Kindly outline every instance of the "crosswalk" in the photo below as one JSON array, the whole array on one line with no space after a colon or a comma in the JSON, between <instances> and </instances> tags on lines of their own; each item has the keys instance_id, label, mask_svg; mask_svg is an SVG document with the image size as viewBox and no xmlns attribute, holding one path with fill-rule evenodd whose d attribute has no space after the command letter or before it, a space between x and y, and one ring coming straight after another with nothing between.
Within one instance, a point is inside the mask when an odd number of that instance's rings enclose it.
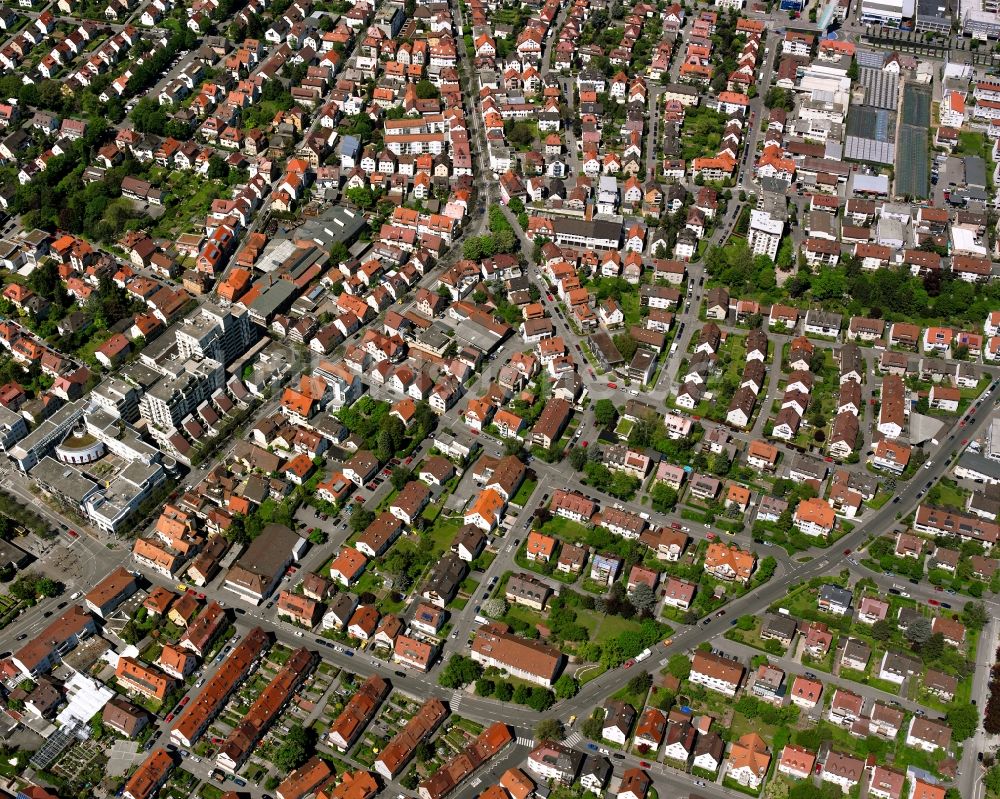
<instances>
[{"instance_id":1,"label":"crosswalk","mask_svg":"<svg viewBox=\"0 0 1000 799\"><path fill-rule=\"evenodd\" d=\"M530 738L522 736L518 736L517 739L517 744L519 745L534 748L535 744L534 740Z\"/></svg>"},{"instance_id":2,"label":"crosswalk","mask_svg":"<svg viewBox=\"0 0 1000 799\"><path fill-rule=\"evenodd\" d=\"M571 747L574 746L582 740L582 735L578 732L573 731L564 741L566 745Z\"/></svg>"},{"instance_id":3,"label":"crosswalk","mask_svg":"<svg viewBox=\"0 0 1000 799\"><path fill-rule=\"evenodd\" d=\"M449 704L452 713L457 713L461 705L464 692L459 690L454 691Z\"/></svg>"}]
</instances>

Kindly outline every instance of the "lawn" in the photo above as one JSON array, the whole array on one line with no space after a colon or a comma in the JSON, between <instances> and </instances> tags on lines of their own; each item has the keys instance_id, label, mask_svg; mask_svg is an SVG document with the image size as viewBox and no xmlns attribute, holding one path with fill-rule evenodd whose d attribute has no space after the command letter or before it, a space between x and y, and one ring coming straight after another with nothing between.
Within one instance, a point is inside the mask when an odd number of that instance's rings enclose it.
<instances>
[{"instance_id":1,"label":"lawn","mask_svg":"<svg viewBox=\"0 0 1000 799\"><path fill-rule=\"evenodd\" d=\"M622 309L626 326L640 323L642 318L640 298L638 292L621 294L618 298L619 302Z\"/></svg>"},{"instance_id":2,"label":"lawn","mask_svg":"<svg viewBox=\"0 0 1000 799\"><path fill-rule=\"evenodd\" d=\"M612 695L613 698L627 703L637 710L641 710L644 707L647 693L647 691L637 692L630 692L628 685L625 685Z\"/></svg>"},{"instance_id":3,"label":"lawn","mask_svg":"<svg viewBox=\"0 0 1000 799\"><path fill-rule=\"evenodd\" d=\"M510 604L505 616L510 619L516 619L528 625L533 626L540 624L544 625L546 622L546 615L522 605L518 605Z\"/></svg>"},{"instance_id":4,"label":"lawn","mask_svg":"<svg viewBox=\"0 0 1000 799\"><path fill-rule=\"evenodd\" d=\"M168 185L163 187L169 193L167 199L167 209L157 223L153 231L154 235L168 237L184 232L191 228L199 218L203 221L214 200L222 196L227 189L220 181L204 181L199 184L193 177L180 173L182 177L174 177L179 173L171 173L167 178Z\"/></svg>"},{"instance_id":5,"label":"lawn","mask_svg":"<svg viewBox=\"0 0 1000 799\"><path fill-rule=\"evenodd\" d=\"M521 507L525 505L537 486L537 480L525 479L521 486L512 499L511 504Z\"/></svg>"},{"instance_id":6,"label":"lawn","mask_svg":"<svg viewBox=\"0 0 1000 799\"><path fill-rule=\"evenodd\" d=\"M438 518L433 528L423 536L423 540L431 542L433 552L437 555L442 554L449 549L459 529L463 526L464 520L458 517L444 519Z\"/></svg>"},{"instance_id":7,"label":"lawn","mask_svg":"<svg viewBox=\"0 0 1000 799\"><path fill-rule=\"evenodd\" d=\"M754 627L747 631L732 627L724 634L725 638L739 642L769 654L784 656L786 651L785 647L781 646L779 642L773 640L765 641L760 636L762 621L761 617L754 617ZM771 652L768 648L768 644L778 651Z\"/></svg>"},{"instance_id":8,"label":"lawn","mask_svg":"<svg viewBox=\"0 0 1000 799\"><path fill-rule=\"evenodd\" d=\"M967 498L967 494L959 488L955 481L948 479L944 479L928 491L927 500L929 504L946 507L961 511L965 508Z\"/></svg>"},{"instance_id":9,"label":"lawn","mask_svg":"<svg viewBox=\"0 0 1000 799\"><path fill-rule=\"evenodd\" d=\"M587 629L590 634L590 641L602 642L610 639L623 632L640 630L641 625L636 621L625 619L619 616L599 613L595 611L581 608L577 608L577 621ZM672 632L668 627L665 636L669 636Z\"/></svg>"},{"instance_id":10,"label":"lawn","mask_svg":"<svg viewBox=\"0 0 1000 799\"><path fill-rule=\"evenodd\" d=\"M589 530L586 526L560 516L554 516L542 526L541 530L547 534L554 536L571 543L577 543L588 539Z\"/></svg>"},{"instance_id":11,"label":"lawn","mask_svg":"<svg viewBox=\"0 0 1000 799\"><path fill-rule=\"evenodd\" d=\"M985 142L982 134L969 131L959 133L959 143L956 151L956 155L978 156L985 159L986 157Z\"/></svg>"},{"instance_id":12,"label":"lawn","mask_svg":"<svg viewBox=\"0 0 1000 799\"><path fill-rule=\"evenodd\" d=\"M687 109L681 134L682 150L681 157L686 161L705 156L713 156L717 153L725 130L726 116L705 106L698 106Z\"/></svg>"}]
</instances>

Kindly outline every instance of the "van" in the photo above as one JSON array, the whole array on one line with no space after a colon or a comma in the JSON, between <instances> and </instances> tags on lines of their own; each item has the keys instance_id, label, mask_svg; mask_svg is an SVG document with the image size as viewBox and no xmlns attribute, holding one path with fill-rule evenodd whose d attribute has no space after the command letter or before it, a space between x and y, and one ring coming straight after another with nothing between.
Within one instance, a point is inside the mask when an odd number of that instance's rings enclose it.
<instances>
[{"instance_id":1,"label":"van","mask_svg":"<svg viewBox=\"0 0 1000 799\"><path fill-rule=\"evenodd\" d=\"M77 591L70 596L70 600L74 600L78 599L81 595L81 592Z\"/></svg>"}]
</instances>

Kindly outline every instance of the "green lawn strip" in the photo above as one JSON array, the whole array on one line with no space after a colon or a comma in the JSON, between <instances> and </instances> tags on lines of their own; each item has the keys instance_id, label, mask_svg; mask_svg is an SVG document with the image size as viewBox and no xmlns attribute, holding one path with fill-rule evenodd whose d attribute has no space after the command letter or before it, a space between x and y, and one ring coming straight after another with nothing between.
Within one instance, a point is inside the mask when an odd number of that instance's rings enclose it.
<instances>
[{"instance_id":1,"label":"green lawn strip","mask_svg":"<svg viewBox=\"0 0 1000 799\"><path fill-rule=\"evenodd\" d=\"M525 479L521 486L511 501L511 504L521 507L525 505L538 484L537 480Z\"/></svg>"}]
</instances>

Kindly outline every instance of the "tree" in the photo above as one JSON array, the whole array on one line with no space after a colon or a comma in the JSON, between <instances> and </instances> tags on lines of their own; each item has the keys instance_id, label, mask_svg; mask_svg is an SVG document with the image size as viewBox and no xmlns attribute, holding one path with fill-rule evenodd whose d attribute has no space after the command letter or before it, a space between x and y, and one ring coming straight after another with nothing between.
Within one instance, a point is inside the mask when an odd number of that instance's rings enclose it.
<instances>
[{"instance_id":1,"label":"tree","mask_svg":"<svg viewBox=\"0 0 1000 799\"><path fill-rule=\"evenodd\" d=\"M638 348L638 344L635 340L629 333L625 332L617 335L613 337L613 342L625 361L630 363Z\"/></svg>"},{"instance_id":2,"label":"tree","mask_svg":"<svg viewBox=\"0 0 1000 799\"><path fill-rule=\"evenodd\" d=\"M455 653L450 659L439 677L439 682L444 688L457 689L467 684L474 682L482 675L482 667L474 660Z\"/></svg>"},{"instance_id":3,"label":"tree","mask_svg":"<svg viewBox=\"0 0 1000 799\"><path fill-rule=\"evenodd\" d=\"M676 506L678 499L677 490L661 481L656 481L650 493L653 508L661 512L669 512Z\"/></svg>"},{"instance_id":4,"label":"tree","mask_svg":"<svg viewBox=\"0 0 1000 799\"><path fill-rule=\"evenodd\" d=\"M602 427L609 428L613 426L616 421L618 416L618 412L613 402L609 399L600 399L595 403L594 408L595 421Z\"/></svg>"},{"instance_id":5,"label":"tree","mask_svg":"<svg viewBox=\"0 0 1000 799\"><path fill-rule=\"evenodd\" d=\"M995 796L1000 795L1000 764L989 769L983 776L983 783L989 793Z\"/></svg>"},{"instance_id":6,"label":"tree","mask_svg":"<svg viewBox=\"0 0 1000 799\"><path fill-rule=\"evenodd\" d=\"M376 201L376 196L373 190L367 186L353 187L346 190L345 195L350 202L362 210L367 210L373 207Z\"/></svg>"},{"instance_id":7,"label":"tree","mask_svg":"<svg viewBox=\"0 0 1000 799\"><path fill-rule=\"evenodd\" d=\"M419 743L414 751L414 755L419 763L426 763L434 757L435 751L435 746L430 740L424 739Z\"/></svg>"},{"instance_id":8,"label":"tree","mask_svg":"<svg viewBox=\"0 0 1000 799\"><path fill-rule=\"evenodd\" d=\"M918 645L922 644L928 641L932 634L931 622L925 618L919 618L909 624L905 633L905 637L912 643Z\"/></svg>"},{"instance_id":9,"label":"tree","mask_svg":"<svg viewBox=\"0 0 1000 799\"><path fill-rule=\"evenodd\" d=\"M327 535L325 531L317 527L309 535L308 539L310 543L317 546L325 543L327 539Z\"/></svg>"},{"instance_id":10,"label":"tree","mask_svg":"<svg viewBox=\"0 0 1000 799\"><path fill-rule=\"evenodd\" d=\"M476 237L471 237L463 243L463 257L468 260L477 261L481 259L483 255L480 238Z\"/></svg>"},{"instance_id":11,"label":"tree","mask_svg":"<svg viewBox=\"0 0 1000 799\"><path fill-rule=\"evenodd\" d=\"M416 95L418 99L435 99L440 97L440 90L430 81L425 79L417 82L415 86Z\"/></svg>"},{"instance_id":12,"label":"tree","mask_svg":"<svg viewBox=\"0 0 1000 799\"><path fill-rule=\"evenodd\" d=\"M871 631L873 638L880 641L888 641L892 636L894 629L893 625L888 621L883 619L878 621L873 624Z\"/></svg>"},{"instance_id":13,"label":"tree","mask_svg":"<svg viewBox=\"0 0 1000 799\"><path fill-rule=\"evenodd\" d=\"M479 678L475 684L475 691L478 696L485 696L483 697L491 696L495 690L495 685L493 681L487 678Z\"/></svg>"},{"instance_id":14,"label":"tree","mask_svg":"<svg viewBox=\"0 0 1000 799\"><path fill-rule=\"evenodd\" d=\"M330 253L331 262L336 265L346 261L350 258L350 252L346 245L342 242L338 241L331 246Z\"/></svg>"},{"instance_id":15,"label":"tree","mask_svg":"<svg viewBox=\"0 0 1000 799\"><path fill-rule=\"evenodd\" d=\"M494 695L495 698L502 702L509 702L512 700L514 691L513 687L509 682L501 681L496 684Z\"/></svg>"},{"instance_id":16,"label":"tree","mask_svg":"<svg viewBox=\"0 0 1000 799\"><path fill-rule=\"evenodd\" d=\"M943 655L945 648L944 634L940 633L933 633L924 643L920 645L920 653L922 658L928 662L939 659Z\"/></svg>"},{"instance_id":17,"label":"tree","mask_svg":"<svg viewBox=\"0 0 1000 799\"><path fill-rule=\"evenodd\" d=\"M350 519L350 527L353 533L363 532L376 518L374 513L366 508L361 504L356 504L351 514Z\"/></svg>"},{"instance_id":18,"label":"tree","mask_svg":"<svg viewBox=\"0 0 1000 799\"><path fill-rule=\"evenodd\" d=\"M656 602L656 597L655 593L651 587L645 583L639 583L633 590L629 598L629 600L638 612L643 613L643 612L650 613L655 606Z\"/></svg>"},{"instance_id":19,"label":"tree","mask_svg":"<svg viewBox=\"0 0 1000 799\"><path fill-rule=\"evenodd\" d=\"M554 685L555 694L558 700L568 699L574 697L579 692L579 684L576 679L566 674L562 674Z\"/></svg>"},{"instance_id":20,"label":"tree","mask_svg":"<svg viewBox=\"0 0 1000 799\"><path fill-rule=\"evenodd\" d=\"M217 155L212 155L209 160L209 164L206 176L208 179L225 181L229 175L230 169L226 161Z\"/></svg>"},{"instance_id":21,"label":"tree","mask_svg":"<svg viewBox=\"0 0 1000 799\"><path fill-rule=\"evenodd\" d=\"M951 727L954 740L959 742L967 740L975 734L979 721L979 713L977 708L970 704L954 704L947 709L946 720Z\"/></svg>"},{"instance_id":22,"label":"tree","mask_svg":"<svg viewBox=\"0 0 1000 799\"><path fill-rule=\"evenodd\" d=\"M627 689L630 694L637 695L641 695L645 696L652 684L652 677L650 673L645 671L641 671L633 676L627 684Z\"/></svg>"},{"instance_id":23,"label":"tree","mask_svg":"<svg viewBox=\"0 0 1000 799\"><path fill-rule=\"evenodd\" d=\"M582 471L588 462L588 457L586 449L579 447L575 447L569 451L569 460L575 471Z\"/></svg>"},{"instance_id":24,"label":"tree","mask_svg":"<svg viewBox=\"0 0 1000 799\"><path fill-rule=\"evenodd\" d=\"M594 740L601 740L603 732L603 712L599 709L595 709L590 717L583 722L582 731L585 737Z\"/></svg>"},{"instance_id":25,"label":"tree","mask_svg":"<svg viewBox=\"0 0 1000 799\"><path fill-rule=\"evenodd\" d=\"M561 741L564 737L564 730L562 722L556 718L544 719L537 724L534 730L536 740L541 741Z\"/></svg>"},{"instance_id":26,"label":"tree","mask_svg":"<svg viewBox=\"0 0 1000 799\"><path fill-rule=\"evenodd\" d=\"M990 617L984 603L980 602L967 602L962 611L962 619L967 627L978 630L982 628L988 622Z\"/></svg>"},{"instance_id":27,"label":"tree","mask_svg":"<svg viewBox=\"0 0 1000 799\"><path fill-rule=\"evenodd\" d=\"M520 457L524 451L524 445L521 439L516 437L512 437L504 439L504 452L505 456L511 456Z\"/></svg>"},{"instance_id":28,"label":"tree","mask_svg":"<svg viewBox=\"0 0 1000 799\"><path fill-rule=\"evenodd\" d=\"M276 750L272 758L272 762L281 773L289 773L305 762L312 754L315 744L315 732L305 728L298 722L293 724L280 747Z\"/></svg>"},{"instance_id":29,"label":"tree","mask_svg":"<svg viewBox=\"0 0 1000 799\"><path fill-rule=\"evenodd\" d=\"M393 469L390 476L390 481L394 489L400 492L411 479L412 475L411 471L404 466L398 466Z\"/></svg>"}]
</instances>

